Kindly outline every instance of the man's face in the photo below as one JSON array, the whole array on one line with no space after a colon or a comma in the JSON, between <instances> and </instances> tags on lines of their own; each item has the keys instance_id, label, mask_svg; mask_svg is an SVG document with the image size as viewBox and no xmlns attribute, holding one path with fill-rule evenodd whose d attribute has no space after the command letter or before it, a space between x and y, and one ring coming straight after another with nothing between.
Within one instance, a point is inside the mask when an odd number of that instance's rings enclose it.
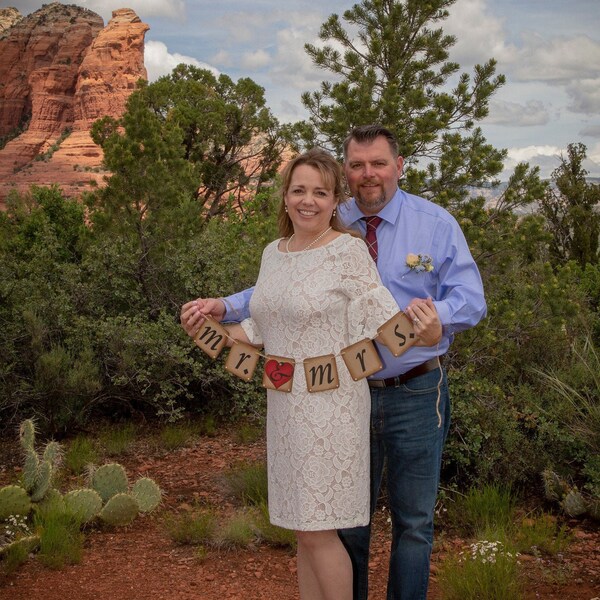
<instances>
[{"instance_id":1,"label":"man's face","mask_svg":"<svg viewBox=\"0 0 600 600\"><path fill-rule=\"evenodd\" d=\"M362 212L366 215L373 215L377 213L391 200L395 193L398 185L398 180L402 171L403 161L402 157L394 157L386 138L380 136L370 143L359 143L353 140L349 143L344 164L346 179L351 192Z\"/></svg>"}]
</instances>

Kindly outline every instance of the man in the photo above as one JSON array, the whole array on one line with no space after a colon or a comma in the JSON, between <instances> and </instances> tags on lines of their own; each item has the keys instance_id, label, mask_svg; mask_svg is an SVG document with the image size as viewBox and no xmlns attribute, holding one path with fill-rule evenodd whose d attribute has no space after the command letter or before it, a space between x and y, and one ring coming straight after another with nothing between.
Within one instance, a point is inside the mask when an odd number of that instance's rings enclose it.
<instances>
[{"instance_id":1,"label":"man","mask_svg":"<svg viewBox=\"0 0 600 600\"><path fill-rule=\"evenodd\" d=\"M387 469L387 491L392 523L392 540L387 600L426 600L433 535L433 518L440 473L442 450L450 423L450 403L445 372L441 363L455 333L476 325L487 312L480 275L458 223L446 210L422 198L402 192L397 186L404 164L394 135L382 126L370 125L354 129L344 142L344 169L348 185L353 196L339 211L344 223L363 232L384 284L412 320L417 338L416 344L399 357L395 357L382 345L378 345L384 368L369 379L372 403L371 418L371 511L375 510L385 465ZM202 313L237 320L248 316L248 303L252 289L225 299L205 299L187 303L182 309L181 321L187 332L192 336L203 320ZM354 564L354 600L367 600L370 530L368 526L339 531Z\"/></svg>"}]
</instances>

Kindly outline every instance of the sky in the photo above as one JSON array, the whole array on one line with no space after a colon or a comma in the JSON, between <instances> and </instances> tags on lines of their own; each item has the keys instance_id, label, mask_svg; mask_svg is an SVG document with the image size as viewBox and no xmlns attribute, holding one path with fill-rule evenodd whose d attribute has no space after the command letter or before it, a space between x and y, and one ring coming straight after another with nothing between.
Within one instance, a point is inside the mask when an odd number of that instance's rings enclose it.
<instances>
[{"instance_id":1,"label":"sky","mask_svg":"<svg viewBox=\"0 0 600 600\"><path fill-rule=\"evenodd\" d=\"M450 9L450 17L440 24L446 33L455 35L457 39L449 58L461 64L461 72L473 74L473 67L492 58L497 60L497 72L506 75L506 84L492 97L489 116L479 123L488 142L509 152L501 179L507 179L517 163L524 161L539 166L542 177L549 177L570 143L580 142L586 145L588 159L584 165L590 176L600 177L600 0L458 0ZM318 90L321 82L332 78L329 73L314 66L303 48L305 43L322 44L318 37L320 25L333 13L340 15L357 2L350 0L330 0L326 3L310 0L179 0L81 0L67 3L80 5L100 14L107 24L113 9L127 7L133 9L150 28L146 35L145 62L150 81L169 73L178 63L183 62L226 74L232 78L249 77L264 88L268 107L281 122L299 121L308 116L301 102L301 93ZM0 0L0 7L13 6L26 16L50 0Z\"/></svg>"}]
</instances>

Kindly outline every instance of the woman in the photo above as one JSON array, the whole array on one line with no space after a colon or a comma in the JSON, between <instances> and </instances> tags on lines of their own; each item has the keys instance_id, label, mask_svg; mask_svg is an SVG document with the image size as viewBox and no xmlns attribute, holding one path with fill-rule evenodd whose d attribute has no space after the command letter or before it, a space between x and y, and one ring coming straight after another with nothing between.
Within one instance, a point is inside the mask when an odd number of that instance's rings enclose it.
<instances>
[{"instance_id":1,"label":"woman","mask_svg":"<svg viewBox=\"0 0 600 600\"><path fill-rule=\"evenodd\" d=\"M264 347L268 354L295 359L296 367L291 393L268 389L267 442L270 519L273 524L296 531L298 543L298 574L300 597L304 600L352 600L352 568L349 556L337 534L337 529L365 525L369 523L369 434L370 396L366 380L353 381L341 357L341 349L366 338L374 338L379 327L398 312L398 306L381 281L364 241L347 233L338 221L336 206L345 199L341 168L329 153L315 149L294 158L282 173L282 201L279 214L280 238L264 249L260 271L250 304L251 317L240 324L228 326L229 335L234 339ZM302 360L328 354L336 355L339 388L315 393L307 391ZM193 313L184 307L182 323Z\"/></svg>"}]
</instances>

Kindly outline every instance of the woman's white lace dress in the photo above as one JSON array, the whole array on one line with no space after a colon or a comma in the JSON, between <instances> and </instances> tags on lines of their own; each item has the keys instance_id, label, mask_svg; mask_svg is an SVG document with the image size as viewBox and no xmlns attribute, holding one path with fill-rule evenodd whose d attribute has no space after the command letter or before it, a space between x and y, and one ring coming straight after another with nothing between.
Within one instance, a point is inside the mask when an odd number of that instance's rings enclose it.
<instances>
[{"instance_id":1,"label":"woman's white lace dress","mask_svg":"<svg viewBox=\"0 0 600 600\"><path fill-rule=\"evenodd\" d=\"M286 528L306 531L344 528L365 525L369 523L369 445L370 395L366 379L353 381L340 354L341 349L366 338L374 338L379 327L398 312L398 306L388 290L384 287L364 241L344 233L325 246L298 252L287 253L279 249L277 240L264 249L260 272L250 303L251 318L241 322L252 343L263 343L266 353L295 359L296 365L291 393L268 390L267 437L269 509L271 523ZM307 391L302 359L335 353L340 386L335 390L313 393Z\"/></svg>"}]
</instances>

